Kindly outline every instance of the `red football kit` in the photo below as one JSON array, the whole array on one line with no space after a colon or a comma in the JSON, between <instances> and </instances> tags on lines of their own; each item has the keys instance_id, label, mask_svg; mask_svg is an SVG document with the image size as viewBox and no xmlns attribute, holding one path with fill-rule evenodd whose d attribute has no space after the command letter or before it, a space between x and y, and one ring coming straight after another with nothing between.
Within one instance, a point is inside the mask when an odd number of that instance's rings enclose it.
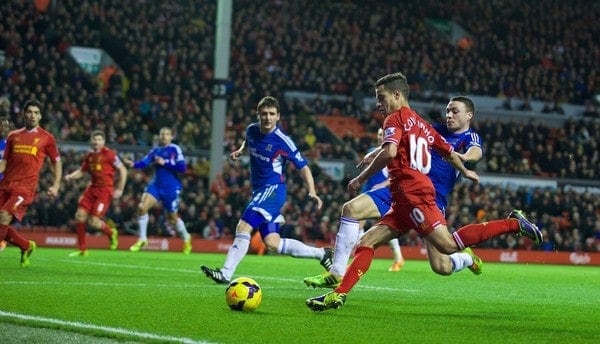
<instances>
[{"instance_id":1,"label":"red football kit","mask_svg":"<svg viewBox=\"0 0 600 344\"><path fill-rule=\"evenodd\" d=\"M19 129L9 133L3 158L6 162L6 169L4 172L4 177L0 182L0 203L1 209L10 213L19 221L21 221L28 207L33 201L35 197L35 193L37 189L40 171L47 155L53 163L60 161L60 154L57 147L55 139L52 134L40 127L28 131L24 128Z\"/></svg>"},{"instance_id":2,"label":"red football kit","mask_svg":"<svg viewBox=\"0 0 600 344\"><path fill-rule=\"evenodd\" d=\"M91 181L83 193L79 201L79 207L85 209L90 215L100 217L104 216L108 210L114 190L114 180L115 172L122 163L115 151L105 147L97 151L91 151L87 153L81 167L82 172L88 172L91 176Z\"/></svg>"},{"instance_id":3,"label":"red football kit","mask_svg":"<svg viewBox=\"0 0 600 344\"><path fill-rule=\"evenodd\" d=\"M431 168L431 149L435 149L441 156L446 157L453 151L453 147L422 118L414 111L406 106L387 116L384 122L384 138L382 144L388 143L397 145L397 156L387 164L390 181L390 188L392 195L392 209L382 217L379 223L384 224L397 231L401 235L406 233L411 229L415 229L421 236L426 236L432 232L435 227L441 224L447 224L445 219L435 202L435 190L430 179L427 175Z\"/></svg>"}]
</instances>

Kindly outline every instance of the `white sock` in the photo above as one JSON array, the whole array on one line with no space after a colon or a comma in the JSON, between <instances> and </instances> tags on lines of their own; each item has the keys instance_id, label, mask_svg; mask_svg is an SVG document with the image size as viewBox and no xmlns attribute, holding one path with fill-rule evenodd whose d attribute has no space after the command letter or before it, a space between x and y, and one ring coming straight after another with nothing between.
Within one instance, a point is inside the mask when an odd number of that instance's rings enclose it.
<instances>
[{"instance_id":1,"label":"white sock","mask_svg":"<svg viewBox=\"0 0 600 344\"><path fill-rule=\"evenodd\" d=\"M394 262L400 262L404 261L404 259L402 255L400 246L398 238L395 238L391 240L390 239L389 244L392 250L394 258Z\"/></svg>"},{"instance_id":2,"label":"white sock","mask_svg":"<svg viewBox=\"0 0 600 344\"><path fill-rule=\"evenodd\" d=\"M357 239L356 241L360 240L365 233L365 229L364 228L360 228L358 232Z\"/></svg>"},{"instance_id":3,"label":"white sock","mask_svg":"<svg viewBox=\"0 0 600 344\"><path fill-rule=\"evenodd\" d=\"M241 261L245 256L247 254L250 242L250 233L236 233L234 240L231 247L229 249L222 269L221 270L224 278L230 280L234 273L237 267Z\"/></svg>"},{"instance_id":4,"label":"white sock","mask_svg":"<svg viewBox=\"0 0 600 344\"><path fill-rule=\"evenodd\" d=\"M142 240L147 240L147 229L149 220L149 216L150 215L146 214L138 217L139 235L139 240L144 241Z\"/></svg>"},{"instance_id":5,"label":"white sock","mask_svg":"<svg viewBox=\"0 0 600 344\"><path fill-rule=\"evenodd\" d=\"M190 235L187 230L185 224L181 218L178 218L177 222L175 227L177 231L180 235L183 240L186 241L190 239Z\"/></svg>"},{"instance_id":6,"label":"white sock","mask_svg":"<svg viewBox=\"0 0 600 344\"><path fill-rule=\"evenodd\" d=\"M277 253L291 256L297 258L315 258L322 259L324 255L324 248L311 247L297 240L293 239L285 238L281 238L277 251Z\"/></svg>"},{"instance_id":7,"label":"white sock","mask_svg":"<svg viewBox=\"0 0 600 344\"><path fill-rule=\"evenodd\" d=\"M349 218L342 216L340 219L340 224L336 238L333 260L333 264L330 270L330 272L338 276L344 276L350 256L358 239L359 233L359 221L354 219Z\"/></svg>"},{"instance_id":8,"label":"white sock","mask_svg":"<svg viewBox=\"0 0 600 344\"><path fill-rule=\"evenodd\" d=\"M473 260L472 258L469 254L461 252L452 253L449 257L452 263L453 267L453 272L458 272L472 265L473 264Z\"/></svg>"}]
</instances>

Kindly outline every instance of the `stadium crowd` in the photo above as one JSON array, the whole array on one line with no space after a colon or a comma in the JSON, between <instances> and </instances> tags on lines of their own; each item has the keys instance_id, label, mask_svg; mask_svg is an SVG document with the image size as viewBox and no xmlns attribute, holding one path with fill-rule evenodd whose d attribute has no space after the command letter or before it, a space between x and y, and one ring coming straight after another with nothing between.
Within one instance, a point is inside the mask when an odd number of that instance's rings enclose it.
<instances>
[{"instance_id":1,"label":"stadium crowd","mask_svg":"<svg viewBox=\"0 0 600 344\"><path fill-rule=\"evenodd\" d=\"M319 98L312 101L291 100L284 102L282 126L311 157L352 159L365 151L371 142L350 137L334 144L330 133L311 117L315 114L343 114L362 118L370 131L379 124L362 108L360 98L373 96L372 83L379 76L401 67L411 81L411 98L427 100L432 90L452 95L462 93L526 100L540 100L557 106L566 102L590 106L593 94L600 93L597 70L599 23L592 15L600 4L581 1L570 2L494 1L463 1L448 3L433 1L406 1L400 6L390 1L368 4L361 2L262 1L234 1L232 47L225 147L227 152L239 147L243 130L254 118L251 111L259 98L268 93L283 99L283 91L290 90L343 95L347 101L326 102ZM33 96L45 103L43 126L63 141L87 141L93 128L106 131L108 144L151 145L159 128L168 124L176 130L178 143L186 150L209 148L216 5L214 1L190 1L172 2L134 1L125 6L120 1L106 0L98 2L67 0L54 3L46 13L36 11L31 1L10 1L0 4L0 49L5 51L4 63L0 67L0 94L4 111L20 128L20 105ZM474 127L483 136L486 161L476 167L483 172L600 180L599 146L600 129L597 121L566 120L561 128L548 127L542 120L523 124L475 120ZM498 190L496 186L458 187L448 212L451 225L501 217L517 204L535 216L550 240L542 249L600 250L600 206L597 194L535 189ZM186 175L181 213L190 231L209 239L229 235L250 193L247 168L239 165L226 165L218 185L208 185L208 161L195 156ZM300 180L289 180L290 199L285 208L287 234L306 240L333 240L341 204L350 197L342 185L315 171L319 191L327 205L318 217L305 202ZM99 83L67 58L69 46L103 47L121 67ZM39 200L26 218L31 224L68 225L79 193L64 189L59 201ZM150 176L133 170L124 195L109 216L124 230L132 227L138 195ZM455 20L470 33L476 43L459 49L425 24L425 18ZM81 160L78 152L64 151L65 171L73 170ZM497 246L522 246L527 243L511 243L509 238L493 244ZM155 228L160 228L161 218L156 212ZM395 28L386 23L403 23Z\"/></svg>"}]
</instances>

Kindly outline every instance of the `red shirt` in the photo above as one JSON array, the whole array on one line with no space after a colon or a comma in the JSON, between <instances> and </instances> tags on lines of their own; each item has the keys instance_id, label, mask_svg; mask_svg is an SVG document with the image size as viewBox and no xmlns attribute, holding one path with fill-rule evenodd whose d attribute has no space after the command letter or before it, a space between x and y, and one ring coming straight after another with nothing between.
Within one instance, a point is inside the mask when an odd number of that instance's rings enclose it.
<instances>
[{"instance_id":1,"label":"red shirt","mask_svg":"<svg viewBox=\"0 0 600 344\"><path fill-rule=\"evenodd\" d=\"M82 164L81 169L84 172L88 172L91 176L91 187L114 187L114 181L115 171L122 163L115 151L107 147L104 147L97 151L89 151L86 155Z\"/></svg>"},{"instance_id":2,"label":"red shirt","mask_svg":"<svg viewBox=\"0 0 600 344\"><path fill-rule=\"evenodd\" d=\"M28 131L24 128L19 129L11 132L8 136L3 158L6 160L6 169L4 173L4 177L0 182L0 187L12 186L16 185L20 188L35 191L37 188L40 171L47 155L53 163L60 161L60 154L58 150L54 136L42 128L38 127Z\"/></svg>"},{"instance_id":3,"label":"red shirt","mask_svg":"<svg viewBox=\"0 0 600 344\"><path fill-rule=\"evenodd\" d=\"M389 143L397 145L397 156L388 162L388 168L390 180L390 188L393 200L400 204L421 204L424 200L424 195L435 195L435 191L431 181L427 175L431 168L431 148L435 149L442 157L446 157L453 151L453 147L428 123L414 111L406 106L387 116L384 122L384 137L382 144Z\"/></svg>"}]
</instances>

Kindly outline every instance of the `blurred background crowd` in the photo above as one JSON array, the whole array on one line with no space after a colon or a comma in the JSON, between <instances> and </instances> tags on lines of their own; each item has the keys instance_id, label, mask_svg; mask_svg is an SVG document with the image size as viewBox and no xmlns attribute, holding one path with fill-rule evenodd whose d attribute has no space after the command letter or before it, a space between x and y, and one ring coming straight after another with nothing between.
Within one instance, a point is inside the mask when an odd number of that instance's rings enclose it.
<instances>
[{"instance_id":1,"label":"blurred background crowd","mask_svg":"<svg viewBox=\"0 0 600 344\"><path fill-rule=\"evenodd\" d=\"M374 133L380 120L363 106L362 98L373 97L372 83L380 76L400 70L407 75L411 88L411 99L428 102L442 94L438 113L427 114L433 121L443 115L443 105L451 95L463 94L503 98L503 112L530 111L532 101L545 103L538 115L519 122L475 117L473 126L483 137L485 159L475 167L479 172L505 175L584 180L592 191L563 188L459 184L455 190L447 214L452 227L506 216L513 207L528 211L545 232L546 243L532 249L600 251L600 161L599 157L600 121L595 95L600 94L600 78L598 74L600 23L597 19L600 3L591 1L466 0L460 1L380 1L372 4L360 1L267 1L233 0L230 78L224 146L226 153L238 148L246 126L253 121L257 101L266 94L282 99L282 126L310 159L357 159L374 143L373 135L336 137L314 117L318 114L357 117L368 132ZM216 1L164 1L68 0L46 1L11 0L0 3L0 50L5 51L0 69L0 115L8 116L16 127L21 127L20 108L28 98L37 97L45 104L43 124L61 143L86 142L92 129L105 130L109 146L136 157L156 143L156 135L161 126L171 126L188 159L188 171L185 175L181 214L191 233L209 239L229 237L250 195L249 172L245 164L225 164L223 173L209 182L206 150L210 149ZM289 197L283 212L287 220L282 234L308 241L334 241L341 204L351 198L345 187L350 173L341 181L335 181L313 164L319 193L326 203L323 212L315 213L297 173L289 171ZM69 230L83 182L65 187L59 200L49 201L42 193L24 221L24 225L58 226ZM112 208L109 217L123 231L135 231L135 209L151 171L131 171L125 194ZM94 76L79 67L67 53L71 46L103 48L116 62ZM426 24L431 20L459 23L469 38L452 43ZM490 247L529 248L529 243L509 236L485 243ZM80 151L63 148L65 171L77 169L83 156ZM150 227L156 234L171 235L158 208L154 211ZM335 96L335 100L290 98L283 95L289 90ZM565 116L560 125L550 125L543 119L548 113ZM564 106L577 104L583 110L575 116L564 115ZM403 239L406 245L420 244L420 238L409 236Z\"/></svg>"}]
</instances>

